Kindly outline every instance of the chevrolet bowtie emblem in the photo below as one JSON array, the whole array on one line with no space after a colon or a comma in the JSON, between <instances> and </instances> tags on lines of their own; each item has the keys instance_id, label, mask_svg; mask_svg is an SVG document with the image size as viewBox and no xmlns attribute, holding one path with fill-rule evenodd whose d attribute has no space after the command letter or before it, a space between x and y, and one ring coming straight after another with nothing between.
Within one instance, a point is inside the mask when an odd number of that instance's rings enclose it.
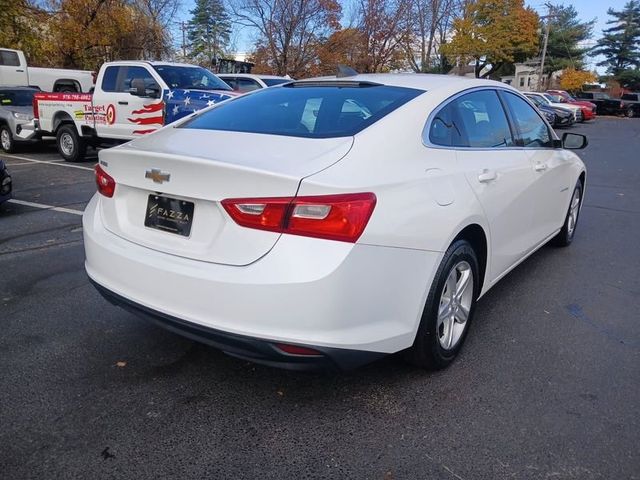
<instances>
[{"instance_id":1,"label":"chevrolet bowtie emblem","mask_svg":"<svg viewBox=\"0 0 640 480\"><path fill-rule=\"evenodd\" d=\"M152 169L145 172L145 178L152 179L154 183L161 183L170 181L170 173L165 173L158 169Z\"/></svg>"}]
</instances>

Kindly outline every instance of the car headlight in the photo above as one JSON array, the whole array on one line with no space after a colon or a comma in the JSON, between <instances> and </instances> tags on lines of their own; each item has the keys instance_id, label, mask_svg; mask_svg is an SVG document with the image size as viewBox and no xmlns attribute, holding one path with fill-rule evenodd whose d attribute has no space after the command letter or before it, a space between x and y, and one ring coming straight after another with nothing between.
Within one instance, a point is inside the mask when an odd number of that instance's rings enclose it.
<instances>
[{"instance_id":1,"label":"car headlight","mask_svg":"<svg viewBox=\"0 0 640 480\"><path fill-rule=\"evenodd\" d=\"M548 122L549 122L553 123L555 119L555 114L550 112L545 112L544 114Z\"/></svg>"},{"instance_id":2,"label":"car headlight","mask_svg":"<svg viewBox=\"0 0 640 480\"><path fill-rule=\"evenodd\" d=\"M14 112L13 111L13 115L16 119L20 120L29 121L33 119L33 115L24 113Z\"/></svg>"}]
</instances>

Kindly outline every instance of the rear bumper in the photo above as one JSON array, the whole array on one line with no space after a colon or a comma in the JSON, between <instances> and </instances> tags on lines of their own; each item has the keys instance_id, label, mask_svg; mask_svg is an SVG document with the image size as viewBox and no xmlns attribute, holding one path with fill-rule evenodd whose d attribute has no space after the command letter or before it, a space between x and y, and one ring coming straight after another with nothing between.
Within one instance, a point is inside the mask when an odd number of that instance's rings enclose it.
<instances>
[{"instance_id":1,"label":"rear bumper","mask_svg":"<svg viewBox=\"0 0 640 480\"><path fill-rule=\"evenodd\" d=\"M178 257L132 243L106 230L100 217L98 197L94 197L85 210L83 225L86 258L85 267L90 279L119 302L140 311L152 311L155 318L172 319L173 328L177 330L176 324L189 326L180 333L194 329L188 336L209 338L209 342L230 353L265 363L273 361L280 365L292 359L273 360L273 342L307 346L326 353L330 363L350 367L364 362L344 359L356 357L369 359L409 348L413 343L429 287L442 253L328 241L284 234L268 254L250 265L230 266ZM239 351L232 351L226 337L250 339ZM259 343L268 347L254 347Z\"/></svg>"},{"instance_id":2,"label":"rear bumper","mask_svg":"<svg viewBox=\"0 0 640 480\"><path fill-rule=\"evenodd\" d=\"M374 361L386 355L381 353L305 345L304 346L318 351L321 355L314 356L289 354L278 349L275 343L261 339L229 333L182 320L135 303L107 289L95 282L91 281L102 296L111 303L124 309L144 319L152 322L168 330L186 337L212 346L232 356L258 363L285 369L311 371L350 370Z\"/></svg>"},{"instance_id":3,"label":"rear bumper","mask_svg":"<svg viewBox=\"0 0 640 480\"><path fill-rule=\"evenodd\" d=\"M31 143L36 142L40 140L40 133L36 129L34 121L32 121L25 123L19 123L14 126L14 133L13 131L14 140L21 143Z\"/></svg>"}]
</instances>

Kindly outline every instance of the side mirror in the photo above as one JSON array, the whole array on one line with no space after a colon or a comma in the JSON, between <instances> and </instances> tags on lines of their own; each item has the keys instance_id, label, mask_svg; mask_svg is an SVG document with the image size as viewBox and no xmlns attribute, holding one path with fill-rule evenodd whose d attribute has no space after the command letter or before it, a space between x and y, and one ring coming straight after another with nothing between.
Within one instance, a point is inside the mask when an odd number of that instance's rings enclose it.
<instances>
[{"instance_id":1,"label":"side mirror","mask_svg":"<svg viewBox=\"0 0 640 480\"><path fill-rule=\"evenodd\" d=\"M146 96L144 80L141 78L134 78L131 82L131 88L129 89L129 93L133 95L142 97Z\"/></svg>"},{"instance_id":2,"label":"side mirror","mask_svg":"<svg viewBox=\"0 0 640 480\"><path fill-rule=\"evenodd\" d=\"M588 144L588 140L586 136L581 134L567 132L563 134L562 139L562 147L566 149L581 149L585 148Z\"/></svg>"},{"instance_id":3,"label":"side mirror","mask_svg":"<svg viewBox=\"0 0 640 480\"><path fill-rule=\"evenodd\" d=\"M145 96L156 99L156 98L160 98L161 94L161 92L160 88L156 85L151 85L145 89Z\"/></svg>"}]
</instances>

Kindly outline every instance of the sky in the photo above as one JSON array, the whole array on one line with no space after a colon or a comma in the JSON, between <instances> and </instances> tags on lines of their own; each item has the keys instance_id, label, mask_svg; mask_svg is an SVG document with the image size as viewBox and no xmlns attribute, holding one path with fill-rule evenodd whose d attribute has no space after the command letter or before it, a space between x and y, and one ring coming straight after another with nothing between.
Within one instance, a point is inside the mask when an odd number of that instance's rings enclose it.
<instances>
[{"instance_id":1,"label":"sky","mask_svg":"<svg viewBox=\"0 0 640 480\"><path fill-rule=\"evenodd\" d=\"M617 10L621 10L627 0L610 0L606 1L598 0L574 0L570 1L552 0L552 3L566 5L572 4L578 12L580 19L584 21L596 19L596 23L593 31L594 35L592 39L588 45L592 47L601 35L602 30L607 27L606 22L609 18L606 12L610 8ZM252 39L252 33L248 29L244 29L237 34L234 40L235 46L235 50L239 52L246 52L251 50L253 44ZM176 45L181 44L179 25L180 21L188 21L190 17L189 11L193 8L194 0L183 0L183 5L180 12L177 16L176 27L174 33L176 40ZM541 15L546 14L547 10L545 4L545 0L526 0L526 4L534 9ZM600 57L586 58L589 69L596 69L596 63L602 59ZM343 12L347 13L349 0L339 0L343 5ZM597 69L602 73L602 66Z\"/></svg>"}]
</instances>

